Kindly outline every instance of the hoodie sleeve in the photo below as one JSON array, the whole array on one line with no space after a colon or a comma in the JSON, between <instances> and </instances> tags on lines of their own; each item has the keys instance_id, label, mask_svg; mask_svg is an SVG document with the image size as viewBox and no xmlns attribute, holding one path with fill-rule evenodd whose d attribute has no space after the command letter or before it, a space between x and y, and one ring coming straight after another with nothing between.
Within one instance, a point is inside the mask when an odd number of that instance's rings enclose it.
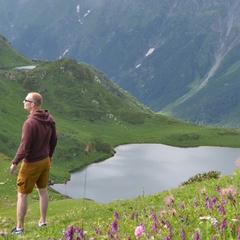
<instances>
[{"instance_id":1,"label":"hoodie sleeve","mask_svg":"<svg viewBox=\"0 0 240 240\"><path fill-rule=\"evenodd\" d=\"M22 159L24 159L28 152L29 152L32 140L32 128L30 123L26 121L23 125L22 130L22 136L21 140L20 145L16 154L13 160L12 159L12 163L17 165Z\"/></svg>"},{"instance_id":2,"label":"hoodie sleeve","mask_svg":"<svg viewBox=\"0 0 240 240\"><path fill-rule=\"evenodd\" d=\"M54 121L50 122L50 123L52 130L52 134L50 140L50 146L49 157L52 157L56 146L57 144L58 139L57 136L56 130L56 126Z\"/></svg>"}]
</instances>

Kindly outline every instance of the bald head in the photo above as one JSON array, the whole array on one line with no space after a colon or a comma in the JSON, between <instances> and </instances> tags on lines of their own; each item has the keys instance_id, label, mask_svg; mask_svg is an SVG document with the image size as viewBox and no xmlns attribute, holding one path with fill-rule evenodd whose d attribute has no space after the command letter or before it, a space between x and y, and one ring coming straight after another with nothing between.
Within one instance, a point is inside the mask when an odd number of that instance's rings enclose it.
<instances>
[{"instance_id":1,"label":"bald head","mask_svg":"<svg viewBox=\"0 0 240 240\"><path fill-rule=\"evenodd\" d=\"M27 95L31 98L31 100L37 105L35 106L39 106L40 107L43 101L43 99L41 95L42 94L40 94L36 92L32 92Z\"/></svg>"}]
</instances>

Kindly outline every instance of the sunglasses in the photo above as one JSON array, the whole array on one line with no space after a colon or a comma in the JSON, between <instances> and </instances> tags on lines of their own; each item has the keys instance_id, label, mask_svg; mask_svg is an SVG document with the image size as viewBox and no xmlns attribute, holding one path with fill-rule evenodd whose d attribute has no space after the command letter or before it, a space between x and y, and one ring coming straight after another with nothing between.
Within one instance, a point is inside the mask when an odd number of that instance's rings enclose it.
<instances>
[{"instance_id":1,"label":"sunglasses","mask_svg":"<svg viewBox=\"0 0 240 240\"><path fill-rule=\"evenodd\" d=\"M24 99L24 102L36 103L35 102L30 100Z\"/></svg>"}]
</instances>

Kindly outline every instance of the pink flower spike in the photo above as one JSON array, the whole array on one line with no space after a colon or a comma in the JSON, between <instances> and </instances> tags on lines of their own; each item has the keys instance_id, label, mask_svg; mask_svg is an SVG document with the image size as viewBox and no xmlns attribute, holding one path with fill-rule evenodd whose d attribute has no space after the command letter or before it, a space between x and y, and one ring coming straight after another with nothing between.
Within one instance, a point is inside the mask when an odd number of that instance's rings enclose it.
<instances>
[{"instance_id":1,"label":"pink flower spike","mask_svg":"<svg viewBox=\"0 0 240 240\"><path fill-rule=\"evenodd\" d=\"M8 234L8 233L4 231L0 231L0 236L3 236Z\"/></svg>"},{"instance_id":2,"label":"pink flower spike","mask_svg":"<svg viewBox=\"0 0 240 240\"><path fill-rule=\"evenodd\" d=\"M135 230L135 235L138 240L142 235L144 231L144 230L143 226L137 226Z\"/></svg>"}]
</instances>

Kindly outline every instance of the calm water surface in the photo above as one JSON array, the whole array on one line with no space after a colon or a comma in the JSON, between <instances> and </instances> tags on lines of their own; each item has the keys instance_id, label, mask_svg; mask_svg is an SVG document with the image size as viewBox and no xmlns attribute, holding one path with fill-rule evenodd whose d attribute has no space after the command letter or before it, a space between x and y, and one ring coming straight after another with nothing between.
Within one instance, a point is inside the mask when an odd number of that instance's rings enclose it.
<instances>
[{"instance_id":1,"label":"calm water surface","mask_svg":"<svg viewBox=\"0 0 240 240\"><path fill-rule=\"evenodd\" d=\"M156 193L168 189L177 187L182 183L198 173L202 173L214 170L220 171L224 175L231 174L235 168L235 161L240 155L240 148L210 147L181 148L158 144L130 144L128 145L122 145L115 148L116 154L112 157L102 162L93 164L84 169L78 171L71 174L71 180L66 184L55 184L53 188L63 194L65 194L73 198L81 198L85 197L103 203L109 202L115 199L127 199L136 197L143 194L147 195Z\"/></svg>"}]
</instances>

